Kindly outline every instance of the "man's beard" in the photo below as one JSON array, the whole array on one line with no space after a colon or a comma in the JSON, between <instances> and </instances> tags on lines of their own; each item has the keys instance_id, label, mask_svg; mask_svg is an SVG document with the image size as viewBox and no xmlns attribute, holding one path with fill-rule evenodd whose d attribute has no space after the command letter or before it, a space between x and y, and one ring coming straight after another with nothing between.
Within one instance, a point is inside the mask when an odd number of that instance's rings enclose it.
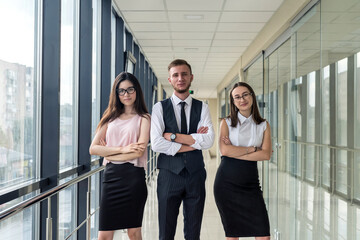
<instances>
[{"instance_id":1,"label":"man's beard","mask_svg":"<svg viewBox=\"0 0 360 240\"><path fill-rule=\"evenodd\" d=\"M183 93L189 92L189 91L191 84L189 84L189 86L185 89L178 89L177 87L173 86L174 90L177 92L182 94Z\"/></svg>"}]
</instances>

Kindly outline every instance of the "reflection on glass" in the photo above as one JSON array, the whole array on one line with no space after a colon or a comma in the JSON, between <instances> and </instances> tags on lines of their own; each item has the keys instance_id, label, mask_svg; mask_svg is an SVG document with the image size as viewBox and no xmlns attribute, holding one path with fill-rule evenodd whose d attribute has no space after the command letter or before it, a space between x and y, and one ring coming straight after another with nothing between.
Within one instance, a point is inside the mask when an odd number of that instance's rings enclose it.
<instances>
[{"instance_id":1,"label":"reflection on glass","mask_svg":"<svg viewBox=\"0 0 360 240\"><path fill-rule=\"evenodd\" d=\"M35 0L19 0L17 1L1 1L0 6L0 30L1 34L0 41L0 71L1 75L0 80L0 191L22 182L35 178L36 164L36 118L38 109L37 102L37 64L35 60L37 57L37 32L38 24L36 20L39 13L35 7Z\"/></svg>"},{"instance_id":2,"label":"reflection on glass","mask_svg":"<svg viewBox=\"0 0 360 240\"><path fill-rule=\"evenodd\" d=\"M322 184L328 187L330 187L330 148L324 147L322 149L321 155L322 154L321 158L322 172Z\"/></svg>"},{"instance_id":3,"label":"reflection on glass","mask_svg":"<svg viewBox=\"0 0 360 240\"><path fill-rule=\"evenodd\" d=\"M347 116L347 90L348 92L347 85L347 64L348 60L346 58L337 62L337 72L336 83L337 87L336 90L337 94L336 99L336 104L337 108L336 115L336 144L340 146L347 146L347 123L348 125Z\"/></svg>"},{"instance_id":4,"label":"reflection on glass","mask_svg":"<svg viewBox=\"0 0 360 240\"><path fill-rule=\"evenodd\" d=\"M77 37L77 20L79 16L77 7L79 2L70 0L61 0L61 57L60 80L60 161L60 170L70 167L75 165L76 138L77 102L77 72L78 68L77 59L78 42Z\"/></svg>"},{"instance_id":5,"label":"reflection on glass","mask_svg":"<svg viewBox=\"0 0 360 240\"><path fill-rule=\"evenodd\" d=\"M322 114L321 119L322 119L321 123L322 129L322 143L325 144L330 144L330 87L329 82L330 68L331 67L327 66L323 68L322 73L322 88L321 92L322 96Z\"/></svg>"},{"instance_id":6,"label":"reflection on glass","mask_svg":"<svg viewBox=\"0 0 360 240\"><path fill-rule=\"evenodd\" d=\"M360 149L360 133L360 120L360 52L355 55L356 68L355 69L355 92L354 96L355 96L354 110L355 120L354 129L356 134L354 134L355 140L354 144L356 149ZM358 151L354 153L354 182L356 183L360 183L360 152ZM354 184L354 197L359 200L360 200L360 184Z\"/></svg>"},{"instance_id":7,"label":"reflection on glass","mask_svg":"<svg viewBox=\"0 0 360 240\"><path fill-rule=\"evenodd\" d=\"M337 150L336 153L336 174L335 178L336 182L335 184L336 186L336 190L344 194L347 194L347 178L348 174L347 170L347 166L348 152L344 150Z\"/></svg>"},{"instance_id":8,"label":"reflection on glass","mask_svg":"<svg viewBox=\"0 0 360 240\"><path fill-rule=\"evenodd\" d=\"M226 112L226 106L225 93L225 89L222 91L221 92L219 96L220 117L222 118L226 117L227 113Z\"/></svg>"},{"instance_id":9,"label":"reflection on glass","mask_svg":"<svg viewBox=\"0 0 360 240\"><path fill-rule=\"evenodd\" d=\"M20 212L15 215L4 220L0 222L0 239L20 239L29 240L36 239L36 223L35 214L38 209L39 205L36 204ZM22 202L35 196L35 193L31 193L22 197L15 199L4 204L0 205L0 212L1 212Z\"/></svg>"},{"instance_id":10,"label":"reflection on glass","mask_svg":"<svg viewBox=\"0 0 360 240\"><path fill-rule=\"evenodd\" d=\"M357 53L355 57L356 61L355 78L355 105L354 103L355 111L355 132L358 133L360 132L360 53ZM360 149L360 134L355 134L355 148L356 148Z\"/></svg>"},{"instance_id":11,"label":"reflection on glass","mask_svg":"<svg viewBox=\"0 0 360 240\"><path fill-rule=\"evenodd\" d=\"M331 203L330 194L328 192L324 191L323 190L324 197L323 208L324 206L323 215L323 226L326 231L330 232L331 216Z\"/></svg>"},{"instance_id":12,"label":"reflection on glass","mask_svg":"<svg viewBox=\"0 0 360 240\"><path fill-rule=\"evenodd\" d=\"M257 95L258 95L262 94L263 90L263 56L261 56L247 69L244 75L245 75L245 80L253 89L256 94Z\"/></svg>"},{"instance_id":13,"label":"reflection on glass","mask_svg":"<svg viewBox=\"0 0 360 240\"><path fill-rule=\"evenodd\" d=\"M339 198L337 202L338 204L338 213L337 217L338 229L338 239L345 240L347 240L347 203L344 201L340 199Z\"/></svg>"},{"instance_id":14,"label":"reflection on glass","mask_svg":"<svg viewBox=\"0 0 360 240\"><path fill-rule=\"evenodd\" d=\"M314 207L314 199L315 201L314 194L314 187L310 185L307 185L307 208L306 215L308 219L308 220L313 221Z\"/></svg>"},{"instance_id":15,"label":"reflection on glass","mask_svg":"<svg viewBox=\"0 0 360 240\"><path fill-rule=\"evenodd\" d=\"M90 210L91 208L90 213L94 213L99 206L100 200L100 173L97 173L91 177L91 196L90 205L91 203ZM99 211L97 211L91 218L91 239L97 239L99 219L99 214L98 216ZM93 166L92 170L96 169L99 166Z\"/></svg>"},{"instance_id":16,"label":"reflection on glass","mask_svg":"<svg viewBox=\"0 0 360 240\"><path fill-rule=\"evenodd\" d=\"M33 206L29 208L28 208L5 220L0 222L0 233L1 239L14 239L30 240L35 239L35 232L34 215L36 207L37 206Z\"/></svg>"},{"instance_id":17,"label":"reflection on glass","mask_svg":"<svg viewBox=\"0 0 360 240\"><path fill-rule=\"evenodd\" d=\"M359 152L355 152L354 155L354 183L355 181L354 188L354 198L358 200L360 200L360 183L360 154Z\"/></svg>"},{"instance_id":18,"label":"reflection on glass","mask_svg":"<svg viewBox=\"0 0 360 240\"><path fill-rule=\"evenodd\" d=\"M310 73L307 76L307 141L310 142L315 142L315 112L316 86L315 82L316 78L316 73L315 71Z\"/></svg>"},{"instance_id":19,"label":"reflection on glass","mask_svg":"<svg viewBox=\"0 0 360 240\"><path fill-rule=\"evenodd\" d=\"M76 184L63 190L58 194L58 202L59 206L58 217L58 239L64 239L69 236L74 229L75 229L77 224L76 219L76 213L77 191ZM77 235L75 232L69 239L75 240ZM71 180L71 178L66 178L68 179L64 179L59 183L61 184L67 181Z\"/></svg>"},{"instance_id":20,"label":"reflection on glass","mask_svg":"<svg viewBox=\"0 0 360 240\"><path fill-rule=\"evenodd\" d=\"M316 148L317 147L308 145L309 146L304 146L306 150L306 157L305 164L306 162L305 171L305 175L307 180L314 182L315 178L315 164L317 159L316 158Z\"/></svg>"},{"instance_id":21,"label":"reflection on glass","mask_svg":"<svg viewBox=\"0 0 360 240\"><path fill-rule=\"evenodd\" d=\"M356 210L356 238L354 239L360 239L360 210L358 207Z\"/></svg>"}]
</instances>

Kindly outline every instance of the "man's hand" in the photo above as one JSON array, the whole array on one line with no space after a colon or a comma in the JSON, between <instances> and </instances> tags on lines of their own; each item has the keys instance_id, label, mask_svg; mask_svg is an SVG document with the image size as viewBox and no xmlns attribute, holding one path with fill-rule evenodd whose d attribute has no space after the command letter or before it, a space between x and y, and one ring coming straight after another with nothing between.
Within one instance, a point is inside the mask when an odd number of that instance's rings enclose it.
<instances>
[{"instance_id":1,"label":"man's hand","mask_svg":"<svg viewBox=\"0 0 360 240\"><path fill-rule=\"evenodd\" d=\"M201 126L203 127L200 127L197 131L198 134L206 134L208 131L208 127L207 127ZM172 133L164 133L163 136L166 140L171 141L170 137ZM191 135L189 134L179 134L178 132L177 137L180 135Z\"/></svg>"},{"instance_id":2,"label":"man's hand","mask_svg":"<svg viewBox=\"0 0 360 240\"><path fill-rule=\"evenodd\" d=\"M163 136L166 140L171 141L170 137L172 133L164 133Z\"/></svg>"}]
</instances>

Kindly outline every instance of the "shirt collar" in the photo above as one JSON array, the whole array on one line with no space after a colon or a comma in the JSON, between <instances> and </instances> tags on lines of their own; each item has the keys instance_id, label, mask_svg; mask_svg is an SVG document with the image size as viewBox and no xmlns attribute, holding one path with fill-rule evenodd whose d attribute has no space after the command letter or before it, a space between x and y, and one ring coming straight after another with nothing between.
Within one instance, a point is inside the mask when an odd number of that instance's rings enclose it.
<instances>
[{"instance_id":1,"label":"shirt collar","mask_svg":"<svg viewBox=\"0 0 360 240\"><path fill-rule=\"evenodd\" d=\"M183 102L183 100L182 100L179 98L173 93L172 98L172 99L175 104L176 105L177 105L182 102ZM184 101L188 106L190 106L192 102L192 98L190 94Z\"/></svg>"},{"instance_id":2,"label":"shirt collar","mask_svg":"<svg viewBox=\"0 0 360 240\"><path fill-rule=\"evenodd\" d=\"M238 118L241 124L245 123L247 121L252 122L253 121L252 116L251 114L247 119L245 116L243 116L239 111L238 114Z\"/></svg>"}]
</instances>

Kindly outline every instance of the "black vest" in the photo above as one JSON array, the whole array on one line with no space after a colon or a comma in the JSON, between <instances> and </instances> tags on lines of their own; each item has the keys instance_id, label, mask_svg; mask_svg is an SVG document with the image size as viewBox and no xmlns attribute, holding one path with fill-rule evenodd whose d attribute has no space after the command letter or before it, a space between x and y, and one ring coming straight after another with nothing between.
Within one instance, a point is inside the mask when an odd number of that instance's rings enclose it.
<instances>
[{"instance_id":1,"label":"black vest","mask_svg":"<svg viewBox=\"0 0 360 240\"><path fill-rule=\"evenodd\" d=\"M203 168L204 168L203 156L201 150L195 150L191 151L182 153L178 153L174 156L168 155L161 153L159 154L157 167L160 169L166 169L178 175L185 167L190 174L191 174ZM172 103L170 99L166 99L161 102L163 110L163 119L165 124L165 128L164 132L173 133L180 133L177 123ZM192 99L192 104L190 114L190 121L188 134L197 133L197 127L201 117L202 106L202 102L196 99Z\"/></svg>"}]
</instances>

